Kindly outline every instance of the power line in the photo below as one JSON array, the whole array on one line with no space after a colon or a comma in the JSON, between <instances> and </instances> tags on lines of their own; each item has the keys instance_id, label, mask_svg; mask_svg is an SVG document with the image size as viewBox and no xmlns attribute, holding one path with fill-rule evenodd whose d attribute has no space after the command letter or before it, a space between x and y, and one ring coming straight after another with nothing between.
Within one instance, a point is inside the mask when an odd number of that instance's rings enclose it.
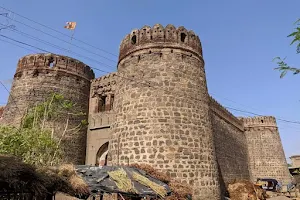
<instances>
[{"instance_id":1,"label":"power line","mask_svg":"<svg viewBox=\"0 0 300 200\"><path fill-rule=\"evenodd\" d=\"M115 75L121 78L136 82L140 84L160 90L164 91L165 92L169 93L170 91L163 89L155 87L149 84L149 83L147 84L143 82L139 82L131 78L126 77L122 76L118 75ZM27 44L29 43L22 42L6 36L0 34L1 37L4 37L11 40L24 45L30 46L30 47L38 49L44 52L51 53L51 52L40 48L33 45ZM252 112L239 109L226 106L224 106L225 108L236 111L253 115L258 116L265 116L263 115ZM283 122L296 124L300 124L300 122L296 121L293 121L280 118L275 118L278 120ZM104 70L98 69L100 68L91 67L91 68L104 73L111 73ZM202 100L192 97L188 97L191 99L198 100L196 101L200 101ZM187 96L182 96L185 97Z\"/></svg>"},{"instance_id":2,"label":"power line","mask_svg":"<svg viewBox=\"0 0 300 200\"><path fill-rule=\"evenodd\" d=\"M40 41L51 46L59 49L62 50L70 52L70 51L63 48L59 46L55 45L52 44L48 42L35 37L25 33L21 31L17 31L17 32L32 38L36 40ZM0 35L2 37L4 37L15 42L35 48L44 52L50 53L52 53L48 51L32 45L14 39L3 35ZM225 107L225 108L236 111L254 115L259 116L264 116L259 114L247 111L229 107ZM113 67L106 64L82 55L76 53L71 51L71 53L75 54L79 56L93 61L98 63L103 64L110 67ZM300 122L292 121L279 118L276 119L289 123L291 123L300 124ZM92 68L99 71L100 71L104 73L111 73L97 68ZM53 36L42 31L40 32L42 32L48 35ZM35 30L39 31L41 30L34 28ZM132 79L130 79L128 80L134 81L136 81ZM187 74L181 71L179 72L182 73ZM17 46L20 47L20 46L18 44ZM127 77L123 77L121 78L125 78ZM229 100L233 102L235 101ZM57 37L54 36L56 39ZM57 39L61 40L60 38ZM24 47L21 47L21 48L25 48ZM28 51L29 49L26 48ZM149 84L146 85L149 86ZM7 42L9 41L4 41ZM26 26L28 26L27 24ZM29 27L31 27L30 25ZM69 43L68 41L67 43ZM80 48L79 46L78 48Z\"/></svg>"},{"instance_id":3,"label":"power line","mask_svg":"<svg viewBox=\"0 0 300 200\"><path fill-rule=\"evenodd\" d=\"M88 43L78 39L74 37L72 37L66 34L55 29L38 22L31 19L15 12L6 8L5 8L1 6L0 7L1 8L15 14L16 15L21 17L27 20L35 23L39 25L49 29L60 34L70 38L72 38L72 39L89 46L106 53L116 57L118 57L118 56L105 50L92 45ZM14 20L13 18L12 20Z\"/></svg>"},{"instance_id":4,"label":"power line","mask_svg":"<svg viewBox=\"0 0 300 200\"><path fill-rule=\"evenodd\" d=\"M67 37L72 38L72 37L62 32L48 26L44 24L38 22L29 18L24 16L4 7L0 6L0 8L1 8L25 19L41 26L51 30ZM11 18L7 15L4 15L4 17L6 17L16 22L24 25L28 27L38 31L55 38L61 41L65 42L74 46L74 45L69 42L61 39L57 37L40 30L30 26L24 23ZM89 46L104 52L117 57L117 55L111 53L103 49L101 49L85 42L77 39L73 37L73 39ZM240 104L236 102L227 98L221 97L224 99L228 101L230 101L236 104ZM104 57L93 52L87 50L90 53L92 53L101 57ZM187 74L183 72L178 70L179 72L187 75ZM216 96L220 96L213 93L209 93ZM77 47L82 49L84 48L78 47L80 46L75 45ZM115 62L114 60L108 59L109 60ZM107 66L109 65L104 64ZM176 69L173 70L177 71ZM103 64L105 63L100 63ZM97 60L96 62L98 62ZM109 67L111 67L110 65ZM241 103L240 105L242 105ZM249 107L248 105L247 107ZM85 50L87 49L84 49Z\"/></svg>"},{"instance_id":5,"label":"power line","mask_svg":"<svg viewBox=\"0 0 300 200\"><path fill-rule=\"evenodd\" d=\"M18 107L15 101L13 96L11 94L10 97L14 103L19 113L22 115L22 113ZM10 94L9 90L7 88L2 82L0 79L0 83L5 89L8 93L9 94Z\"/></svg>"},{"instance_id":6,"label":"power line","mask_svg":"<svg viewBox=\"0 0 300 200\"><path fill-rule=\"evenodd\" d=\"M17 20L11 18L7 16L6 18L10 19L25 26L34 30L42 33L58 40L71 45L83 50L89 53L91 53L107 60L112 62L116 63L116 61L101 55L93 52L84 48L74 44L68 41L62 39L58 37L41 30L24 23Z\"/></svg>"},{"instance_id":7,"label":"power line","mask_svg":"<svg viewBox=\"0 0 300 200\"><path fill-rule=\"evenodd\" d=\"M243 110L230 107L226 106L224 106L225 108L236 111L244 113L251 114L257 116L264 116L266 115L259 114L252 112ZM284 122L296 124L300 124L300 122L298 121L293 121L287 120L280 118L278 118L276 117L277 120Z\"/></svg>"},{"instance_id":8,"label":"power line","mask_svg":"<svg viewBox=\"0 0 300 200\"><path fill-rule=\"evenodd\" d=\"M44 40L42 40L33 36L31 36L30 35L20 31L16 32L24 35L28 35L28 37L31 37L33 40L41 42L50 46L56 48L60 50L65 51L72 54L77 56L91 61L99 64L104 65L113 69L115 69L116 68L112 66L107 64L91 58L77 53L66 49L56 45L50 43ZM27 45L28 43L24 44L26 43L19 41L12 38L10 38L4 35L0 34L0 36L16 42L19 43L32 47L32 45ZM32 48L37 48L41 51L47 53L52 53L49 51L45 50L38 47L34 47Z\"/></svg>"},{"instance_id":9,"label":"power line","mask_svg":"<svg viewBox=\"0 0 300 200\"><path fill-rule=\"evenodd\" d=\"M23 47L20 45L18 45L14 43L1 39L0 40L0 41L5 42L12 45L25 49L34 53L36 53L36 51L34 51L25 47Z\"/></svg>"}]
</instances>

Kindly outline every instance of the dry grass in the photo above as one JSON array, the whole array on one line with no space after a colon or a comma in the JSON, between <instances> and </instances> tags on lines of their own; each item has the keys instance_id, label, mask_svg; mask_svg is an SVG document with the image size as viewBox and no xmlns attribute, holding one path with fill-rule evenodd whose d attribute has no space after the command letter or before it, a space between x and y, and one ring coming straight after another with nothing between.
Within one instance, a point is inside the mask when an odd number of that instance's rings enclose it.
<instances>
[{"instance_id":1,"label":"dry grass","mask_svg":"<svg viewBox=\"0 0 300 200\"><path fill-rule=\"evenodd\" d=\"M64 164L60 166L59 165L58 171L58 175L61 176L67 177L69 178L74 175L76 175L76 171L74 165L70 164Z\"/></svg>"},{"instance_id":2,"label":"dry grass","mask_svg":"<svg viewBox=\"0 0 300 200\"><path fill-rule=\"evenodd\" d=\"M151 166L147 164L138 164L134 163L136 164L131 164L130 167L132 167L143 170L144 171L149 175L167 184L170 188L172 192L172 195L167 197L166 196L166 200L186 200L187 195L193 196L192 195L192 189L189 185L181 183L181 182L177 180L173 180L166 174L157 170Z\"/></svg>"},{"instance_id":3,"label":"dry grass","mask_svg":"<svg viewBox=\"0 0 300 200\"><path fill-rule=\"evenodd\" d=\"M234 181L228 185L228 189L229 195L231 200L265 200L267 197L266 193L260 188L254 185L251 181L245 180L236 180Z\"/></svg>"},{"instance_id":4,"label":"dry grass","mask_svg":"<svg viewBox=\"0 0 300 200\"><path fill-rule=\"evenodd\" d=\"M169 186L172 192L173 196L177 198L178 200L181 199L187 199L185 198L189 195L192 195L192 191L193 191L191 187L189 185L181 183L180 181L176 180L172 180L169 184Z\"/></svg>"},{"instance_id":5,"label":"dry grass","mask_svg":"<svg viewBox=\"0 0 300 200\"><path fill-rule=\"evenodd\" d=\"M140 173L133 172L133 179L137 181L143 185L144 185L151 188L151 189L157 193L160 197L165 198L167 194L167 192L163 186L161 186L158 184L154 182L153 182L146 177L139 174Z\"/></svg>"},{"instance_id":6,"label":"dry grass","mask_svg":"<svg viewBox=\"0 0 300 200\"><path fill-rule=\"evenodd\" d=\"M130 179L129 179L125 170L121 168L122 169L120 169L113 171L107 172L109 175L111 179L113 179L117 186L122 192L137 193L137 192L132 183Z\"/></svg>"},{"instance_id":7,"label":"dry grass","mask_svg":"<svg viewBox=\"0 0 300 200\"><path fill-rule=\"evenodd\" d=\"M88 186L84 180L78 176L77 175L73 175L69 178L69 182L76 194L89 194L89 191Z\"/></svg>"},{"instance_id":8,"label":"dry grass","mask_svg":"<svg viewBox=\"0 0 300 200\"><path fill-rule=\"evenodd\" d=\"M23 191L27 191L32 193L36 196L43 196L48 192L44 184L43 179L39 173L37 173L35 167L24 163L20 160L15 157L11 156L4 155L0 155L0 190L12 191L16 191L18 192Z\"/></svg>"},{"instance_id":9,"label":"dry grass","mask_svg":"<svg viewBox=\"0 0 300 200\"><path fill-rule=\"evenodd\" d=\"M46 181L47 185L47 189L53 191L57 192L58 191L65 193L72 196L79 195L87 195L89 194L89 190L88 186L82 178L77 175L76 174L75 168L73 165L69 164L65 164L57 168L53 167L42 168L38 171L43 174L44 174Z\"/></svg>"},{"instance_id":10,"label":"dry grass","mask_svg":"<svg viewBox=\"0 0 300 200\"><path fill-rule=\"evenodd\" d=\"M130 167L132 167L143 170L144 171L149 175L167 184L170 182L171 178L166 174L157 170L151 166L147 164L140 164L134 163L136 164L131 164Z\"/></svg>"},{"instance_id":11,"label":"dry grass","mask_svg":"<svg viewBox=\"0 0 300 200\"><path fill-rule=\"evenodd\" d=\"M77 195L88 195L89 191L88 186L81 177L77 176L75 169L73 165L63 165L58 168L50 167L36 168L28 164L23 163L22 161L12 156L0 155L0 190L13 191L26 191L32 193L37 197L43 198L46 194L52 193L61 192L68 194L72 196Z\"/></svg>"}]
</instances>

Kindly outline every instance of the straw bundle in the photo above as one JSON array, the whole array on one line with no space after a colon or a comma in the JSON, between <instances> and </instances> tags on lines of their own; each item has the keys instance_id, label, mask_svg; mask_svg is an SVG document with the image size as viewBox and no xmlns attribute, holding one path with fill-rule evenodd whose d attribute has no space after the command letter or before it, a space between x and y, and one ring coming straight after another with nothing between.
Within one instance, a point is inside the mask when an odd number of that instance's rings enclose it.
<instances>
[{"instance_id":1,"label":"straw bundle","mask_svg":"<svg viewBox=\"0 0 300 200\"><path fill-rule=\"evenodd\" d=\"M137 192L134 187L131 181L128 177L126 171L123 171L125 170L121 168L121 169L113 171L107 172L109 174L110 178L114 180L118 188L123 192L137 193Z\"/></svg>"},{"instance_id":2,"label":"straw bundle","mask_svg":"<svg viewBox=\"0 0 300 200\"><path fill-rule=\"evenodd\" d=\"M165 198L167 194L167 192L164 187L159 185L156 183L151 181L146 177L139 174L140 173L133 172L132 177L133 175L133 179L137 181L143 185L150 187L153 191L154 191L160 196L163 198Z\"/></svg>"},{"instance_id":3,"label":"straw bundle","mask_svg":"<svg viewBox=\"0 0 300 200\"><path fill-rule=\"evenodd\" d=\"M130 167L132 167L145 171L146 173L154 178L155 178L167 184L170 182L171 178L166 174L157 170L151 166L147 164L140 164L134 163L136 164L131 164Z\"/></svg>"}]
</instances>

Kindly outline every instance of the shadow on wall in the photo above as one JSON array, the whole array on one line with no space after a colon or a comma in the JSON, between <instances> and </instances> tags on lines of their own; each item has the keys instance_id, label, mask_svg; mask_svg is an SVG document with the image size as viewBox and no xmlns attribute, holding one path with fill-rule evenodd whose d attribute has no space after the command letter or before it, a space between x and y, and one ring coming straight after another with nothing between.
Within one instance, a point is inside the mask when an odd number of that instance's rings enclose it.
<instances>
[{"instance_id":1,"label":"shadow on wall","mask_svg":"<svg viewBox=\"0 0 300 200\"><path fill-rule=\"evenodd\" d=\"M222 172L218 161L217 160L217 165L218 169L219 179L221 194L221 196L228 196L228 193L227 188L225 182L223 178Z\"/></svg>"}]
</instances>

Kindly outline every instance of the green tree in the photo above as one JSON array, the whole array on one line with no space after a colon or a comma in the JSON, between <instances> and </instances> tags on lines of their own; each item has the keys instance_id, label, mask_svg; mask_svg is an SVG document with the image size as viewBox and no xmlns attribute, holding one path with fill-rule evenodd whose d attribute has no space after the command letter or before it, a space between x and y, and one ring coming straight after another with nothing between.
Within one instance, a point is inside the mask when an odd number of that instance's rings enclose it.
<instances>
[{"instance_id":1,"label":"green tree","mask_svg":"<svg viewBox=\"0 0 300 200\"><path fill-rule=\"evenodd\" d=\"M295 67L290 66L285 62L286 58L277 57L272 60L275 61L276 61L278 66L275 69L280 71L281 73L280 78L283 78L288 72L292 72L295 75L300 73L300 69ZM296 51L298 55L300 52L300 19L298 19L295 23L296 27L294 32L287 36L288 37L292 37L293 39L290 45L296 44L297 46L297 47Z\"/></svg>"},{"instance_id":2,"label":"green tree","mask_svg":"<svg viewBox=\"0 0 300 200\"><path fill-rule=\"evenodd\" d=\"M65 99L61 94L52 94L51 97L44 102L36 105L28 109L22 120L21 127L5 126L0 126L0 154L10 154L22 158L24 162L41 166L57 165L63 162L63 153L60 144L66 133L79 131L88 123L84 120L80 121L75 127L70 127L69 121L75 118L75 115L77 119L86 114L78 111L77 112L77 107L72 101ZM57 129L55 123L58 121L65 126L60 129ZM58 136L60 137L54 137L54 135Z\"/></svg>"}]
</instances>

